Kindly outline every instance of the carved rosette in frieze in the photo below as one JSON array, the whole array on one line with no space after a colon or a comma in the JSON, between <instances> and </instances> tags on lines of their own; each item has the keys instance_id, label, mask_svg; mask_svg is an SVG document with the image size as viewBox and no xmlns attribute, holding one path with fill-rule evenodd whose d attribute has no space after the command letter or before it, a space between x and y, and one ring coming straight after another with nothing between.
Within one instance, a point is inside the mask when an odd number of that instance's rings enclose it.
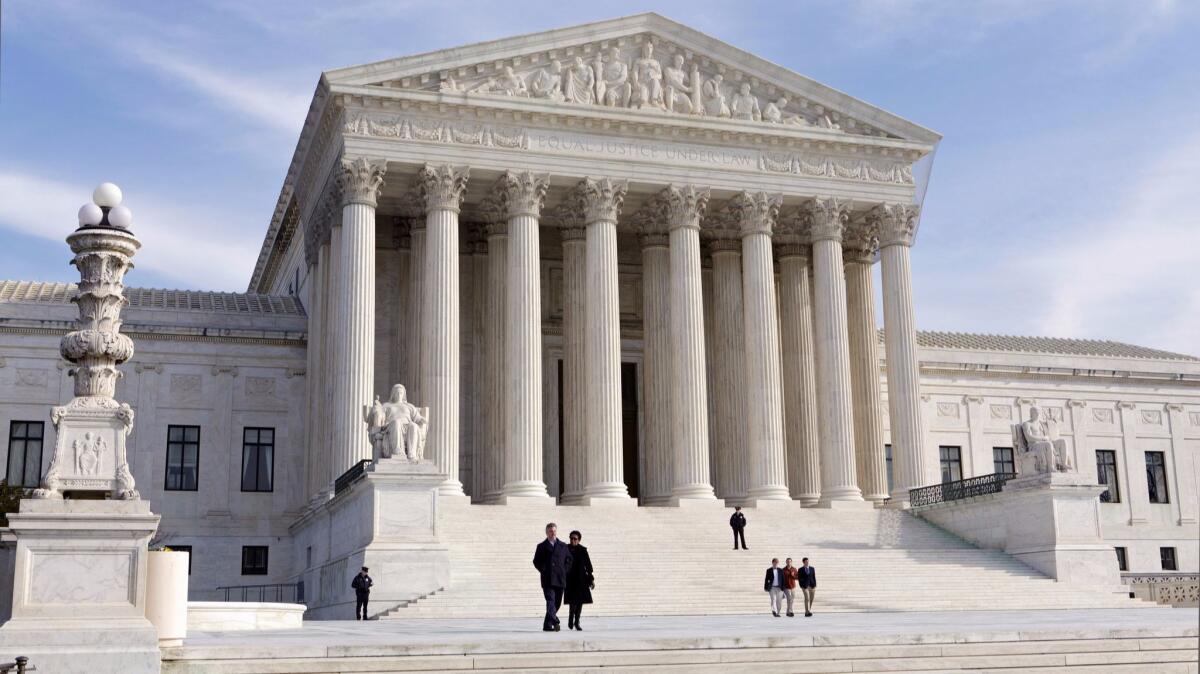
<instances>
[{"instance_id":1,"label":"carved rosette in frieze","mask_svg":"<svg viewBox=\"0 0 1200 674\"><path fill-rule=\"evenodd\" d=\"M509 171L502 176L498 184L499 192L502 196L502 202L506 216L510 218L522 215L539 217L544 206L545 199L549 186L549 175L536 175L531 171L521 172L513 172Z\"/></svg>"},{"instance_id":2,"label":"carved rosette in frieze","mask_svg":"<svg viewBox=\"0 0 1200 674\"><path fill-rule=\"evenodd\" d=\"M913 204L885 203L877 206L868 213L867 219L873 223L876 228L879 239L879 245L884 248L893 245L911 246L914 242L919 207Z\"/></svg>"},{"instance_id":3,"label":"carved rosette in frieze","mask_svg":"<svg viewBox=\"0 0 1200 674\"><path fill-rule=\"evenodd\" d=\"M428 211L439 210L446 210L459 211L461 203L469 178L469 168L446 165L436 166L427 163L421 170L418 176L418 188Z\"/></svg>"},{"instance_id":4,"label":"carved rosette in frieze","mask_svg":"<svg viewBox=\"0 0 1200 674\"><path fill-rule=\"evenodd\" d=\"M361 203L375 208L387 168L386 159L369 159L365 157L355 157L341 159L341 170L337 175L337 185L340 189L342 205Z\"/></svg>"},{"instance_id":5,"label":"carved rosette in frieze","mask_svg":"<svg viewBox=\"0 0 1200 674\"><path fill-rule=\"evenodd\" d=\"M872 264L879 249L878 235L874 224L870 219L864 218L850 219L845 228L842 239L844 260L848 263Z\"/></svg>"},{"instance_id":6,"label":"carved rosette in frieze","mask_svg":"<svg viewBox=\"0 0 1200 674\"><path fill-rule=\"evenodd\" d=\"M824 240L842 241L850 218L850 205L847 201L833 197L811 199L800 208L801 221L806 229L809 240L813 242Z\"/></svg>"},{"instance_id":7,"label":"carved rosette in frieze","mask_svg":"<svg viewBox=\"0 0 1200 674\"><path fill-rule=\"evenodd\" d=\"M627 181L615 182L607 178L596 179L586 178L579 182L575 189L574 196L577 200L586 224L598 222L617 222L627 189Z\"/></svg>"},{"instance_id":8,"label":"carved rosette in frieze","mask_svg":"<svg viewBox=\"0 0 1200 674\"><path fill-rule=\"evenodd\" d=\"M763 192L753 192L743 191L733 197L728 204L727 209L741 236L745 237L754 234L763 234L772 235L777 226L779 213L782 202L782 196L770 194Z\"/></svg>"},{"instance_id":9,"label":"carved rosette in frieze","mask_svg":"<svg viewBox=\"0 0 1200 674\"><path fill-rule=\"evenodd\" d=\"M672 230L679 228L688 228L699 229L701 220L704 216L709 199L709 190L704 188L697 188L691 185L679 186L671 185L664 189L658 194L658 198L662 203L667 226Z\"/></svg>"}]
</instances>

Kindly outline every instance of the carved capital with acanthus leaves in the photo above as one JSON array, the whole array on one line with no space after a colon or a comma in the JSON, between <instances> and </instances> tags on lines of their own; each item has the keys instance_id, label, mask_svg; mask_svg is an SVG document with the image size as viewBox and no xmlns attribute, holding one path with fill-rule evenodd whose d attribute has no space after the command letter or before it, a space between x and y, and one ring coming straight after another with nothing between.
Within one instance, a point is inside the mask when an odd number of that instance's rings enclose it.
<instances>
[{"instance_id":1,"label":"carved capital with acanthus leaves","mask_svg":"<svg viewBox=\"0 0 1200 674\"><path fill-rule=\"evenodd\" d=\"M506 217L510 218L521 215L539 217L544 206L546 196L549 186L549 175L536 175L531 171L521 172L513 172L509 171L504 174L497 183L497 192L501 195Z\"/></svg>"},{"instance_id":2,"label":"carved capital with acanthus leaves","mask_svg":"<svg viewBox=\"0 0 1200 674\"><path fill-rule=\"evenodd\" d=\"M709 199L709 190L689 185L681 186L671 185L659 192L658 197L662 204L667 227L671 230L682 228L699 229L701 220L705 213Z\"/></svg>"},{"instance_id":3,"label":"carved capital with acanthus leaves","mask_svg":"<svg viewBox=\"0 0 1200 674\"><path fill-rule=\"evenodd\" d=\"M877 231L869 219L861 218L849 221L842 235L843 254L845 263L872 264L879 249Z\"/></svg>"},{"instance_id":4,"label":"carved capital with acanthus leaves","mask_svg":"<svg viewBox=\"0 0 1200 674\"><path fill-rule=\"evenodd\" d=\"M849 221L851 211L849 202L834 197L814 198L804 204L800 211L801 220L806 228L809 240L815 242L825 240L842 241Z\"/></svg>"},{"instance_id":5,"label":"carved capital with acanthus leaves","mask_svg":"<svg viewBox=\"0 0 1200 674\"><path fill-rule=\"evenodd\" d=\"M914 241L919 210L918 206L912 204L890 203L885 203L877 206L868 213L867 219L873 223L878 233L879 243L881 247L896 245L911 246Z\"/></svg>"},{"instance_id":6,"label":"carved capital with acanthus leaves","mask_svg":"<svg viewBox=\"0 0 1200 674\"><path fill-rule=\"evenodd\" d=\"M770 194L763 192L753 192L743 191L732 198L726 208L742 237L757 234L772 235L777 225L779 212L782 204L782 196Z\"/></svg>"},{"instance_id":7,"label":"carved capital with acanthus leaves","mask_svg":"<svg viewBox=\"0 0 1200 674\"><path fill-rule=\"evenodd\" d=\"M627 181L615 182L608 178L595 179L591 178L585 178L575 187L574 196L582 212L584 223L588 225L599 222L608 222L615 223L618 219L627 189Z\"/></svg>"},{"instance_id":8,"label":"carved capital with acanthus leaves","mask_svg":"<svg viewBox=\"0 0 1200 674\"><path fill-rule=\"evenodd\" d=\"M426 164L418 174L418 188L427 211L444 210L459 212L469 177L469 167L438 166Z\"/></svg>"},{"instance_id":9,"label":"carved capital with acanthus leaves","mask_svg":"<svg viewBox=\"0 0 1200 674\"><path fill-rule=\"evenodd\" d=\"M387 160L362 157L353 158L342 158L339 171L336 178L337 186L341 194L341 202L343 206L353 204L364 204L375 208L387 168Z\"/></svg>"}]
</instances>

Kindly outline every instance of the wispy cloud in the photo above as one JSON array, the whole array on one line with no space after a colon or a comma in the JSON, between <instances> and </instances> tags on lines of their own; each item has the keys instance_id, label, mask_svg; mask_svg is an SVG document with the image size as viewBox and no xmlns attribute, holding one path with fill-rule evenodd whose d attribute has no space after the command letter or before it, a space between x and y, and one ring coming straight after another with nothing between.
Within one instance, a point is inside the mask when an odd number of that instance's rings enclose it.
<instances>
[{"instance_id":1,"label":"wispy cloud","mask_svg":"<svg viewBox=\"0 0 1200 674\"><path fill-rule=\"evenodd\" d=\"M174 202L169 203L152 196L126 193L126 203L134 213L133 230L144 245L134 261L137 266L152 270L187 287L242 290L249 269L253 268L257 245L254 235L257 229L248 222L234 230L248 233L240 237L223 230L220 237L212 237L212 229L197 214L212 211L204 208L189 209ZM77 208L91 198L92 187L61 182L22 171L0 167L0 227L58 242L75 227Z\"/></svg>"}]
</instances>

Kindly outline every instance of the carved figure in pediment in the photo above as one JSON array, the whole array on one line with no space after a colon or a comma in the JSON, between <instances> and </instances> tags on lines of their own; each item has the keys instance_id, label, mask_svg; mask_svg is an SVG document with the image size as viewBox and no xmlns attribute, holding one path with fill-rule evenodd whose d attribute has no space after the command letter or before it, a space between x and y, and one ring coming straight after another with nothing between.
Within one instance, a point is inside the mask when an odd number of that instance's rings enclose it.
<instances>
[{"instance_id":1,"label":"carved figure in pediment","mask_svg":"<svg viewBox=\"0 0 1200 674\"><path fill-rule=\"evenodd\" d=\"M687 114L692 112L691 96L693 88L687 84L687 74L683 68L684 60L682 55L676 54L672 59L672 65L665 68L665 82L664 101L667 110Z\"/></svg>"},{"instance_id":2,"label":"carved figure in pediment","mask_svg":"<svg viewBox=\"0 0 1200 674\"><path fill-rule=\"evenodd\" d=\"M548 68L543 68L536 73L529 85L529 92L533 97L560 101L564 99L563 86L562 63L557 59L552 61Z\"/></svg>"},{"instance_id":3,"label":"carved figure in pediment","mask_svg":"<svg viewBox=\"0 0 1200 674\"><path fill-rule=\"evenodd\" d=\"M494 82L493 93L496 93L509 96L528 96L528 91L524 79L516 74L511 66L506 66L503 71L501 76Z\"/></svg>"},{"instance_id":4,"label":"carved figure in pediment","mask_svg":"<svg viewBox=\"0 0 1200 674\"><path fill-rule=\"evenodd\" d=\"M800 126L807 126L809 122L799 115L787 115L782 111L786 109L789 100L785 97L780 97L777 101L769 102L762 112L762 120L769 123L782 124L790 124Z\"/></svg>"},{"instance_id":5,"label":"carved figure in pediment","mask_svg":"<svg viewBox=\"0 0 1200 674\"><path fill-rule=\"evenodd\" d=\"M632 106L637 108L650 107L665 109L664 96L662 84L662 66L653 56L653 44L649 42L642 45L641 57L634 61L633 67L632 84L633 91L632 100Z\"/></svg>"},{"instance_id":6,"label":"carved figure in pediment","mask_svg":"<svg viewBox=\"0 0 1200 674\"><path fill-rule=\"evenodd\" d=\"M439 92L458 92L462 91L462 87L458 83L452 76L448 76L439 83Z\"/></svg>"},{"instance_id":7,"label":"carved figure in pediment","mask_svg":"<svg viewBox=\"0 0 1200 674\"><path fill-rule=\"evenodd\" d=\"M565 100L575 103L584 104L592 104L596 102L595 93L596 82L593 68L584 62L582 57L576 56L572 65L566 72L563 85L563 92Z\"/></svg>"},{"instance_id":8,"label":"carved figure in pediment","mask_svg":"<svg viewBox=\"0 0 1200 674\"><path fill-rule=\"evenodd\" d=\"M632 89L629 79L629 67L620 59L620 52L618 48L614 47L609 50L609 54L606 61L597 56L599 76L597 84L597 98L603 105L628 108Z\"/></svg>"},{"instance_id":9,"label":"carved figure in pediment","mask_svg":"<svg viewBox=\"0 0 1200 674\"><path fill-rule=\"evenodd\" d=\"M751 94L749 83L744 83L740 86L739 93L735 94L732 100L732 116L737 119L745 120L760 121L762 116L757 97Z\"/></svg>"},{"instance_id":10,"label":"carved figure in pediment","mask_svg":"<svg viewBox=\"0 0 1200 674\"><path fill-rule=\"evenodd\" d=\"M723 75L718 74L702 83L702 93L705 115L728 118L732 115L725 95L722 90Z\"/></svg>"},{"instance_id":11,"label":"carved figure in pediment","mask_svg":"<svg viewBox=\"0 0 1200 674\"><path fill-rule=\"evenodd\" d=\"M489 77L473 88L468 91L471 93L476 93L489 94L498 93L498 84L495 77Z\"/></svg>"}]
</instances>

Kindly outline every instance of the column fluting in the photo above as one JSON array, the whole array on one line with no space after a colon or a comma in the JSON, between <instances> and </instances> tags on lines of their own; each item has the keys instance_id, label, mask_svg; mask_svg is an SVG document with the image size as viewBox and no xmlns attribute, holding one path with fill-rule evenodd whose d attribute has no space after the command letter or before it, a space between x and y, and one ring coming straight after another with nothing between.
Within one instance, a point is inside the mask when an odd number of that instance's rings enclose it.
<instances>
[{"instance_id":1,"label":"column fluting","mask_svg":"<svg viewBox=\"0 0 1200 674\"><path fill-rule=\"evenodd\" d=\"M806 210L809 221L814 273L814 340L819 414L818 433L821 450L822 489L819 505L828 505L835 501L862 501L855 466L853 417L845 280L841 244L843 229L849 216L849 207L843 202L832 198L815 200L809 203Z\"/></svg>"},{"instance_id":2,"label":"column fluting","mask_svg":"<svg viewBox=\"0 0 1200 674\"><path fill-rule=\"evenodd\" d=\"M761 192L755 193L741 192L730 205L737 217L742 239L742 273L745 326L746 390L748 400L747 409L752 478L748 493L749 500L790 500L786 479L786 463L783 426L783 410L778 321L771 239L781 201L780 197Z\"/></svg>"},{"instance_id":3,"label":"column fluting","mask_svg":"<svg viewBox=\"0 0 1200 674\"><path fill-rule=\"evenodd\" d=\"M506 436L505 423L506 357L507 289L508 262L507 257L507 222L503 220L487 225L487 315L484 327L486 343L484 426L485 438L483 452L482 501L491 503L499 500L505 484Z\"/></svg>"},{"instance_id":4,"label":"column fluting","mask_svg":"<svg viewBox=\"0 0 1200 674\"><path fill-rule=\"evenodd\" d=\"M585 499L629 498L623 472L623 423L621 403L620 338L616 225L627 186L607 179L584 179L575 192L582 206L586 228L586 275L587 295L585 309L587 332L585 338L588 453Z\"/></svg>"},{"instance_id":5,"label":"column fluting","mask_svg":"<svg viewBox=\"0 0 1200 674\"><path fill-rule=\"evenodd\" d=\"M505 479L504 498L548 497L543 475L542 359L539 218L548 185L547 179L527 172L522 174L506 173L499 185L508 217L508 261L506 310L505 363L506 390Z\"/></svg>"},{"instance_id":6,"label":"column fluting","mask_svg":"<svg viewBox=\"0 0 1200 674\"><path fill-rule=\"evenodd\" d=\"M424 309L425 243L426 221L425 217L420 217L413 220L410 232L409 280L408 285L408 305L409 319L404 328L404 341L406 352L406 364L409 380L402 382L406 387L407 399L425 405L421 384L421 335L424 322Z\"/></svg>"},{"instance_id":7,"label":"column fluting","mask_svg":"<svg viewBox=\"0 0 1200 674\"><path fill-rule=\"evenodd\" d=\"M325 351L323 362L324 381L334 400L340 400L345 394L344 379L336 375L337 356L342 350L345 337L343 330L346 323L344 312L344 299L341 292L342 278L342 241L341 210L339 206L335 214L330 212L329 281L326 292L329 320L325 328L328 347ZM323 491L331 493L336 479L341 473L337 468L338 464L336 443L341 434L339 427L343 420L336 403L330 403L324 412L324 443L323 447L324 481Z\"/></svg>"},{"instance_id":8,"label":"column fluting","mask_svg":"<svg viewBox=\"0 0 1200 674\"><path fill-rule=\"evenodd\" d=\"M746 384L745 328L740 240L735 238L717 238L710 242L713 271L714 356L715 425L718 445L713 453L716 458L716 496L736 504L745 500L751 482L752 458L747 453L748 426Z\"/></svg>"},{"instance_id":9,"label":"column fluting","mask_svg":"<svg viewBox=\"0 0 1200 674\"><path fill-rule=\"evenodd\" d=\"M318 242L306 243L306 247L310 244L315 250L314 260L309 269L309 283L308 322L306 352L306 396L307 400L306 429L306 467L305 498L310 499L315 497L324 485L321 456L323 451L321 410L326 404L322 375L321 360L324 354L324 328L326 321L323 317L325 301L323 279L327 272L328 262L328 250L325 244ZM306 232L305 236L317 236L315 229Z\"/></svg>"},{"instance_id":10,"label":"column fluting","mask_svg":"<svg viewBox=\"0 0 1200 674\"><path fill-rule=\"evenodd\" d=\"M707 190L698 190L692 186L674 187L662 191L670 240L670 303L669 316L671 332L671 432L674 462L672 500L676 502L683 499L715 499L710 471L704 319L699 232L699 222L707 206L709 195Z\"/></svg>"},{"instance_id":11,"label":"column fluting","mask_svg":"<svg viewBox=\"0 0 1200 674\"><path fill-rule=\"evenodd\" d=\"M438 166L426 165L419 174L419 184L426 209L420 346L421 398L416 404L431 408L426 441L426 455L447 477L439 487L439 494L447 496L463 496L463 491L459 476L460 435L461 320L460 309L459 210L468 179L468 169L446 165Z\"/></svg>"},{"instance_id":12,"label":"column fluting","mask_svg":"<svg viewBox=\"0 0 1200 674\"><path fill-rule=\"evenodd\" d=\"M908 504L908 489L937 482L933 462L926 454L921 409L916 331L913 305L909 251L914 239L918 212L917 207L905 204L884 204L874 208L869 217L878 229L881 252L886 364L891 439L893 450L893 475L892 504L903 505Z\"/></svg>"},{"instance_id":13,"label":"column fluting","mask_svg":"<svg viewBox=\"0 0 1200 674\"><path fill-rule=\"evenodd\" d=\"M886 474L886 461L881 411L882 406L872 270L878 240L870 227L864 223L855 223L848 231L843 246L846 286L856 465L858 485L865 500L880 503L889 497Z\"/></svg>"},{"instance_id":14,"label":"column fluting","mask_svg":"<svg viewBox=\"0 0 1200 674\"><path fill-rule=\"evenodd\" d=\"M647 223L646 230L640 237L642 266L643 314L643 414L644 422L643 441L644 451L640 501L646 505L665 505L671 498L674 474L671 433L671 389L670 274L670 250L662 222Z\"/></svg>"},{"instance_id":15,"label":"column fluting","mask_svg":"<svg viewBox=\"0 0 1200 674\"><path fill-rule=\"evenodd\" d=\"M372 161L361 158L343 159L338 179L342 200L342 242L339 292L343 301L341 316L344 320L340 350L335 356L334 376L342 381L341 396L334 400L340 419L337 438L338 460L335 473L339 474L358 462L372 457L372 451L362 419L362 409L371 402L374 377L376 202L386 168L386 161Z\"/></svg>"},{"instance_id":16,"label":"column fluting","mask_svg":"<svg viewBox=\"0 0 1200 674\"><path fill-rule=\"evenodd\" d=\"M586 248L585 231L581 226L561 229L563 252L563 415L560 421L563 425L563 468L564 482L561 502L567 504L579 503L583 496L587 478L586 392L585 355L586 327L585 309L586 301Z\"/></svg>"},{"instance_id":17,"label":"column fluting","mask_svg":"<svg viewBox=\"0 0 1200 674\"><path fill-rule=\"evenodd\" d=\"M472 440L471 483L470 495L475 502L481 501L485 488L485 470L490 447L485 429L489 404L486 354L487 348L486 324L488 320L488 290L489 274L488 249L485 226L479 226L474 229L474 239L471 243L472 289L471 301L472 337L470 384L469 393L465 398L469 402L471 413L471 436Z\"/></svg>"},{"instance_id":18,"label":"column fluting","mask_svg":"<svg viewBox=\"0 0 1200 674\"><path fill-rule=\"evenodd\" d=\"M788 477L792 497L805 506L817 505L821 492L821 482L816 381L814 355L809 246L801 244L787 244L780 248L781 306L781 329Z\"/></svg>"}]
</instances>

